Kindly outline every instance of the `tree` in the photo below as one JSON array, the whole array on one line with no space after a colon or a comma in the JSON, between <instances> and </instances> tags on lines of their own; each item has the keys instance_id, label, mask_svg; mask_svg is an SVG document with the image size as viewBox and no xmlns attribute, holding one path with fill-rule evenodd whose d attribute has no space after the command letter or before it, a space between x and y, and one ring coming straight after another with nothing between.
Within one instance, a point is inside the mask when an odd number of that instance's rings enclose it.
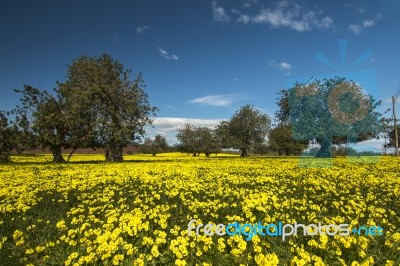
<instances>
[{"instance_id":1,"label":"tree","mask_svg":"<svg viewBox=\"0 0 400 266\"><path fill-rule=\"evenodd\" d=\"M215 135L215 131L207 127L198 127L195 132L198 137L198 140L199 150L204 153L207 157L211 155L211 153L216 153L220 151L220 147L219 146Z\"/></svg>"},{"instance_id":2,"label":"tree","mask_svg":"<svg viewBox=\"0 0 400 266\"><path fill-rule=\"evenodd\" d=\"M211 129L206 127L198 127L189 124L185 124L182 128L178 129L177 138L179 142L179 148L181 152L193 153L193 156L197 156L203 152L208 157L212 153L217 153L219 150L219 146L217 140L215 136L215 132Z\"/></svg>"},{"instance_id":3,"label":"tree","mask_svg":"<svg viewBox=\"0 0 400 266\"><path fill-rule=\"evenodd\" d=\"M262 156L267 154L271 154L272 153L272 149L270 147L267 143L259 143L258 145L257 143L253 149L253 152L256 154L258 154Z\"/></svg>"},{"instance_id":4,"label":"tree","mask_svg":"<svg viewBox=\"0 0 400 266\"><path fill-rule=\"evenodd\" d=\"M235 112L230 120L221 122L217 129L217 134L224 148L231 148L240 149L242 157L248 156L247 151L255 147L257 144L264 143L271 126L271 120L268 115L262 113L250 105L245 105Z\"/></svg>"},{"instance_id":5,"label":"tree","mask_svg":"<svg viewBox=\"0 0 400 266\"><path fill-rule=\"evenodd\" d=\"M292 130L290 124L282 124L270 130L268 138L268 143L271 150L277 151L280 155L284 154L285 155L299 155L303 150L307 148L308 144L308 141L301 141L295 140L292 136Z\"/></svg>"},{"instance_id":6,"label":"tree","mask_svg":"<svg viewBox=\"0 0 400 266\"><path fill-rule=\"evenodd\" d=\"M6 117L5 113L0 111L0 162L8 162L9 160L10 153L13 147L12 138L13 138L12 133L7 116Z\"/></svg>"},{"instance_id":7,"label":"tree","mask_svg":"<svg viewBox=\"0 0 400 266\"><path fill-rule=\"evenodd\" d=\"M140 73L132 82L129 78L131 70L125 69L124 65L112 58L107 53L100 57L90 57L85 55L75 59L68 68L67 79L64 83L59 83L61 95L69 109L67 121L72 121L73 125L80 125L71 130L70 140L76 148L82 143L89 148L104 147L106 160L111 162L116 161L122 161L122 148L131 145L135 145L145 135L144 126L153 121L148 117L158 109L149 105L148 96L144 91L144 82Z\"/></svg>"},{"instance_id":8,"label":"tree","mask_svg":"<svg viewBox=\"0 0 400 266\"><path fill-rule=\"evenodd\" d=\"M55 96L46 91L42 91L25 84L23 90L14 90L18 93L22 94L20 101L22 105L16 108L15 113L21 115L15 120L23 124L29 123L32 126L24 125L23 127L27 128L31 127L39 145L43 148L49 148L53 156L53 162L58 163L65 161L62 154L62 149L70 147L66 137L68 133L68 128L65 115L66 109L62 100L59 96L59 90L55 89L54 92Z\"/></svg>"},{"instance_id":9,"label":"tree","mask_svg":"<svg viewBox=\"0 0 400 266\"><path fill-rule=\"evenodd\" d=\"M189 124L185 124L182 128L177 129L178 132L176 136L179 142L179 149L181 152L192 153L194 157L195 156L200 152L198 139L195 132L197 128L193 125Z\"/></svg>"},{"instance_id":10,"label":"tree","mask_svg":"<svg viewBox=\"0 0 400 266\"><path fill-rule=\"evenodd\" d=\"M289 117L289 121L292 127L292 133L295 140L306 141L310 141L322 145L316 157L331 157L330 149L332 144L338 145L351 143L355 143L373 138L378 138L381 126L379 120L380 114L374 110L380 103L371 96L363 92L363 87L352 81L347 81L346 79L335 77L335 78L320 80L314 80L305 84L296 83L294 87L290 89L282 96L288 98L286 102L290 103L283 108L281 113Z\"/></svg>"},{"instance_id":11,"label":"tree","mask_svg":"<svg viewBox=\"0 0 400 266\"><path fill-rule=\"evenodd\" d=\"M274 121L277 125L269 132L268 141L270 149L276 151L281 155L283 154L288 155L298 155L302 150L306 149L309 144L307 140L297 140L293 138L292 130L292 126L290 122L289 101L289 90L282 90L277 94L281 96L279 97L276 103L279 108L275 113Z\"/></svg>"},{"instance_id":12,"label":"tree","mask_svg":"<svg viewBox=\"0 0 400 266\"><path fill-rule=\"evenodd\" d=\"M15 109L11 113L15 114L15 120L11 122L12 126L13 138L13 146L15 150L20 155L24 150L38 147L37 137L31 128L31 124L27 118L26 114L17 114Z\"/></svg>"},{"instance_id":13,"label":"tree","mask_svg":"<svg viewBox=\"0 0 400 266\"><path fill-rule=\"evenodd\" d=\"M154 139L146 138L143 144L141 145L140 146L140 150L144 153L153 154L151 155L156 156L157 153L166 152L168 149L168 145L166 141L166 138L160 135L156 135Z\"/></svg>"},{"instance_id":14,"label":"tree","mask_svg":"<svg viewBox=\"0 0 400 266\"><path fill-rule=\"evenodd\" d=\"M169 147L168 143L167 142L166 137L163 136L159 134L157 134L154 139L154 142L157 147L159 147L161 152L167 152Z\"/></svg>"}]
</instances>

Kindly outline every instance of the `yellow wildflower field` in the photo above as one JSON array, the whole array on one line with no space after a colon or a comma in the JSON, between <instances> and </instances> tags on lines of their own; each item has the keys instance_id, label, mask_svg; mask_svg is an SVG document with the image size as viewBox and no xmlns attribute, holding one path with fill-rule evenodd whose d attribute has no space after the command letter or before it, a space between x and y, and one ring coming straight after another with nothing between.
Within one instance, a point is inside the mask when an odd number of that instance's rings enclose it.
<instances>
[{"instance_id":1,"label":"yellow wildflower field","mask_svg":"<svg viewBox=\"0 0 400 266\"><path fill-rule=\"evenodd\" d=\"M400 265L400 159L385 156L376 161L363 158L353 161L342 158L335 158L331 168L299 168L299 158L272 158L260 157L240 158L233 156L192 157L180 154L162 154L155 157L139 155L126 156L124 163L104 163L101 155L75 155L69 164L51 164L49 156L13 157L14 163L0 165L0 265ZM279 237L255 235L249 242L242 236L217 235L207 236L201 228L200 235L188 234L188 222L196 218L196 224L263 223L344 224L349 224L351 229L360 225L383 227L383 236L347 235L291 235L284 241Z\"/></svg>"}]
</instances>

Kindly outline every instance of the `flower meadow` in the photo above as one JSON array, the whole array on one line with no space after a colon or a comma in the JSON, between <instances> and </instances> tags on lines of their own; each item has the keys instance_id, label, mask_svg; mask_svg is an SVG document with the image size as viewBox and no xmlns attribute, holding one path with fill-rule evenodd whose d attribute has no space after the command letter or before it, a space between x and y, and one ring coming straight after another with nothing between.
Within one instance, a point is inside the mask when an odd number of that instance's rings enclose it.
<instances>
[{"instance_id":1,"label":"flower meadow","mask_svg":"<svg viewBox=\"0 0 400 266\"><path fill-rule=\"evenodd\" d=\"M13 157L13 163L0 165L0 265L247 265L400 265L400 159L391 157L384 157L372 160L366 157L351 159L335 158L330 167L308 168L299 166L299 158L238 157L232 156L189 157L184 154L162 154L155 157L142 155L125 156L123 163L104 163L101 155L76 155L70 164L51 164L49 156L42 155ZM348 223L352 227L363 225L380 226L384 229L383 236L295 235L288 237L285 242L279 237L257 235L246 241L244 236L188 235L188 222L196 218L196 224L226 224L236 222L253 224L257 222L272 223L276 222L313 224L337 224Z\"/></svg>"}]
</instances>

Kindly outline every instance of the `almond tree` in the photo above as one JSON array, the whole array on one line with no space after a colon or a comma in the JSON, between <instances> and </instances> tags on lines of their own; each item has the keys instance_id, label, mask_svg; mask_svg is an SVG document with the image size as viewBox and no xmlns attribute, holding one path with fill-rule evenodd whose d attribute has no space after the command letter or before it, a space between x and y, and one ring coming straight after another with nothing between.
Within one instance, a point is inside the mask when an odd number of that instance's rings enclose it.
<instances>
[{"instance_id":1,"label":"almond tree","mask_svg":"<svg viewBox=\"0 0 400 266\"><path fill-rule=\"evenodd\" d=\"M107 53L99 57L82 56L74 60L68 68L67 79L64 83L59 83L61 95L68 107L68 121L73 121L72 125L81 124L82 128L76 127L77 132L71 134L71 138L77 147L81 142L90 147L104 147L106 160L111 162L122 161L122 149L129 145L134 145L145 135L144 126L151 123L150 115L154 115L157 108L149 105L148 96L144 91L144 82L140 73L134 80L130 80L130 70L125 68L123 64L112 58Z\"/></svg>"},{"instance_id":2,"label":"almond tree","mask_svg":"<svg viewBox=\"0 0 400 266\"><path fill-rule=\"evenodd\" d=\"M248 150L252 149L260 144L265 143L267 135L271 127L271 121L270 117L251 105L245 105L235 112L231 119L228 121L222 121L215 131L223 148L232 148L241 150L241 157L245 157L248 156Z\"/></svg>"}]
</instances>

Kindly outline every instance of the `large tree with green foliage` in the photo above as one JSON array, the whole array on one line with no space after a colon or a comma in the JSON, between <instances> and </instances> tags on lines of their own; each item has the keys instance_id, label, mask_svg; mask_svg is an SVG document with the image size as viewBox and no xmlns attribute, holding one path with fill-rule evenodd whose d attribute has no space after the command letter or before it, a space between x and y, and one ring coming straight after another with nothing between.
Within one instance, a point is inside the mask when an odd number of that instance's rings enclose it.
<instances>
[{"instance_id":1,"label":"large tree with green foliage","mask_svg":"<svg viewBox=\"0 0 400 266\"><path fill-rule=\"evenodd\" d=\"M365 93L362 86L352 81L349 81L343 78L336 77L322 80L314 80L304 84L298 83L282 95L281 101L286 104L281 106L279 114L283 119L287 119L292 128L292 135L295 140L304 141L310 141L322 145L316 157L331 157L330 149L333 144L338 145L350 143L354 143L378 137L381 129L379 118L380 114L375 111L380 102L376 101L372 96Z\"/></svg>"},{"instance_id":2,"label":"large tree with green foliage","mask_svg":"<svg viewBox=\"0 0 400 266\"><path fill-rule=\"evenodd\" d=\"M105 155L107 161L122 161L122 148L130 145L134 145L145 135L144 126L153 121L148 117L158 109L149 105L148 96L144 91L144 83L140 73L134 80L130 80L131 70L125 69L124 65L107 54L98 57L82 56L74 60L68 68L67 80L59 84L61 96L68 107L67 121L72 121L72 125L81 125L74 128L69 137L71 145L75 148L82 144L89 147L104 147L106 151Z\"/></svg>"},{"instance_id":3,"label":"large tree with green foliage","mask_svg":"<svg viewBox=\"0 0 400 266\"><path fill-rule=\"evenodd\" d=\"M259 144L264 143L271 126L271 121L270 117L251 105L245 105L236 111L229 121L222 121L217 127L216 131L223 148L232 148L241 150L241 157L248 156L247 151L253 148Z\"/></svg>"}]
</instances>

